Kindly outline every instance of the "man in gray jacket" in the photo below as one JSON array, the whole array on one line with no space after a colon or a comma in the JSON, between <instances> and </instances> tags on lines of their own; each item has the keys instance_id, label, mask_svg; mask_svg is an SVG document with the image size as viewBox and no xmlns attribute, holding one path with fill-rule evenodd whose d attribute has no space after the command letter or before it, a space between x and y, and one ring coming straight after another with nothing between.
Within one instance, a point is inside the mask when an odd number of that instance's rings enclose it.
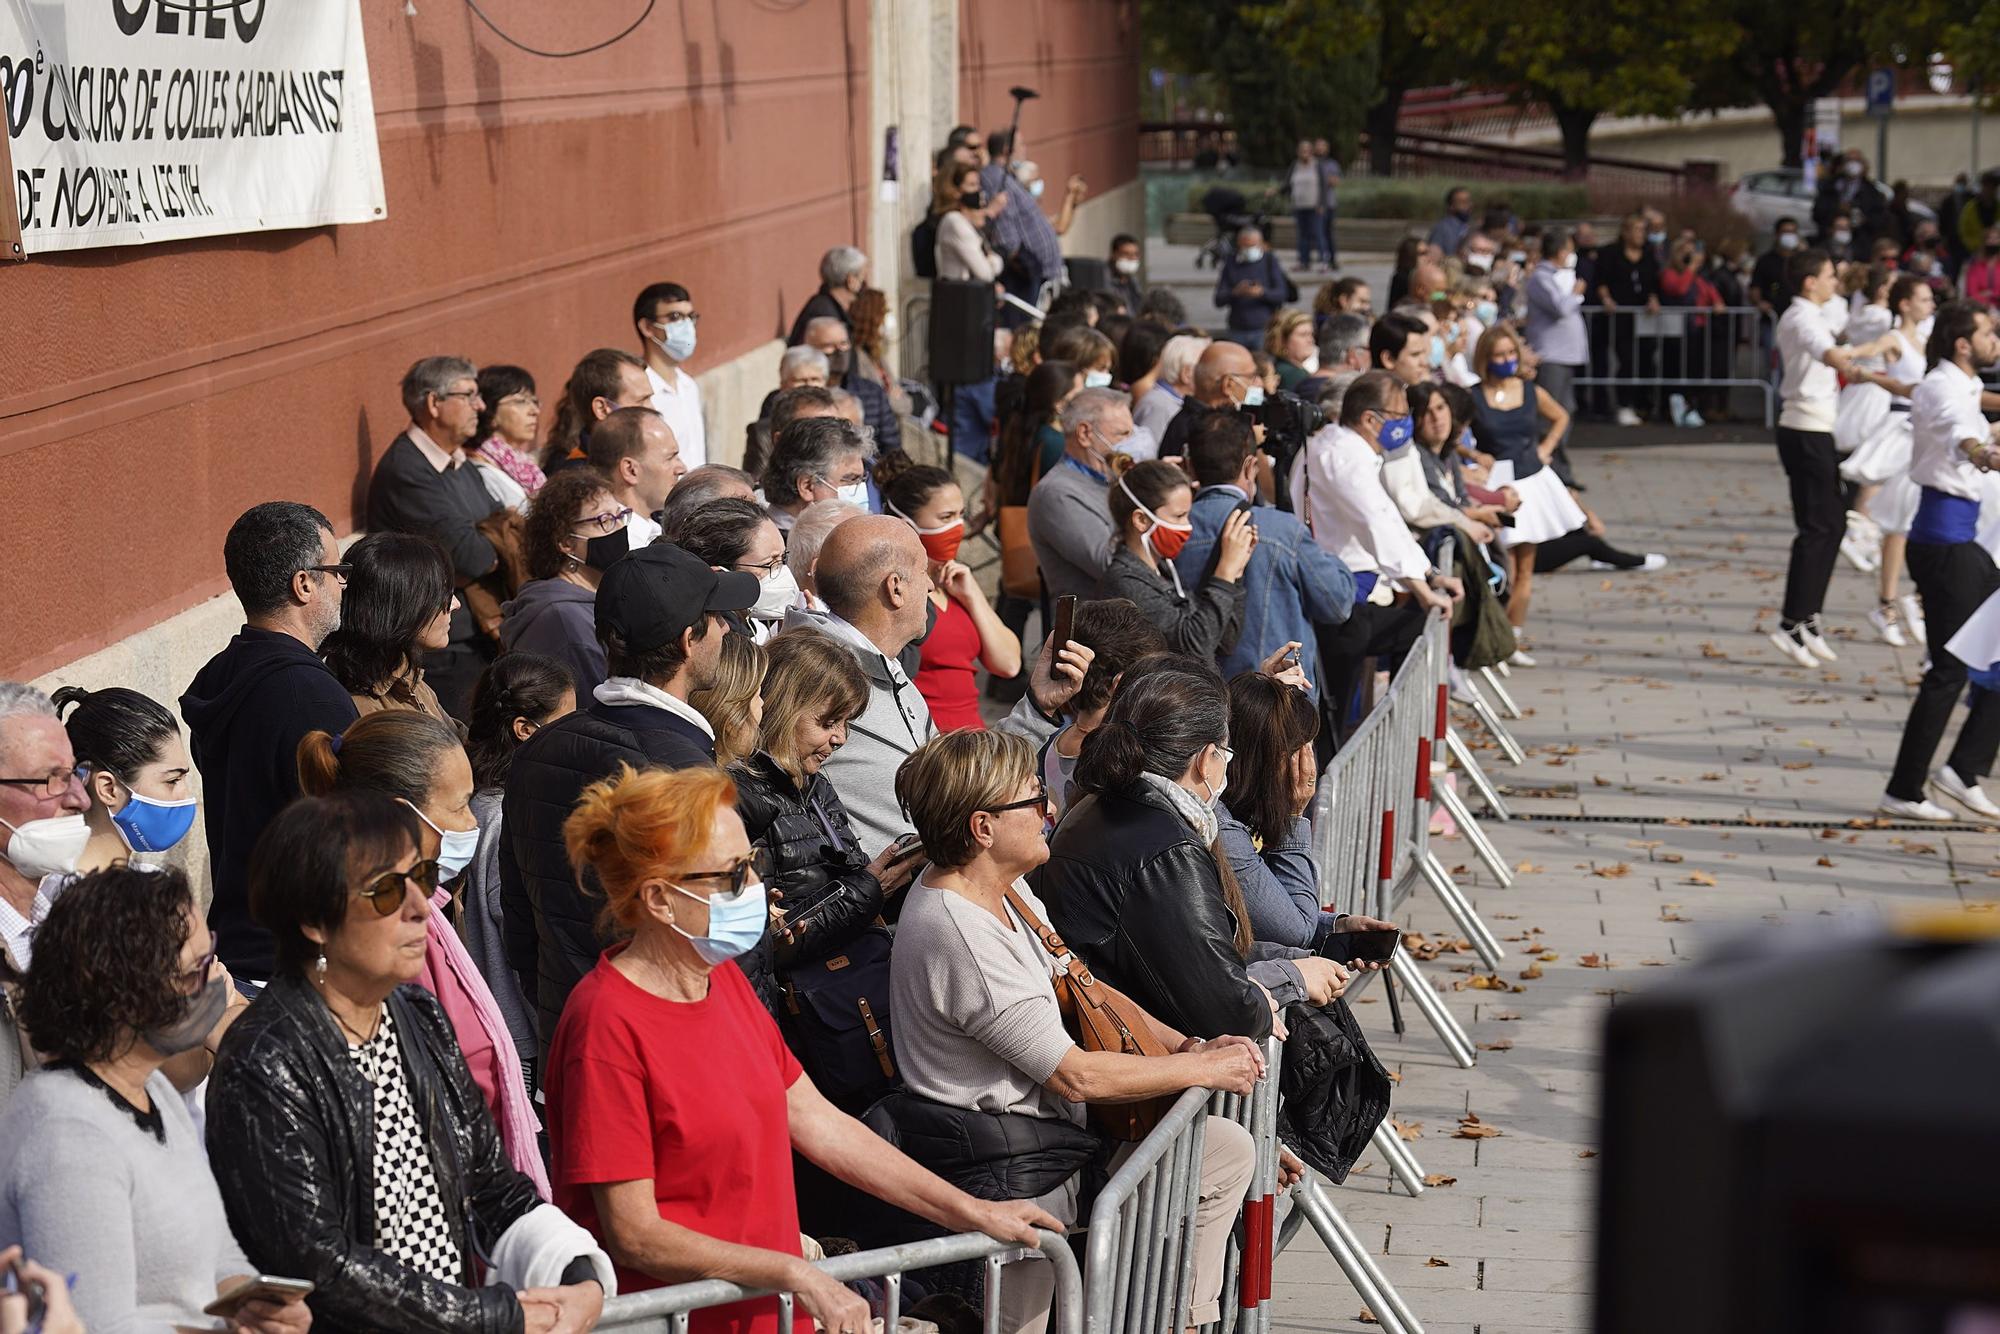
<instances>
[{"instance_id":1,"label":"man in gray jacket","mask_svg":"<svg viewBox=\"0 0 2000 1334\"><path fill-rule=\"evenodd\" d=\"M1027 501L1029 534L1047 593L1052 598L1070 594L1086 599L1094 597L1118 540L1107 504L1112 453L1134 433L1128 394L1098 387L1078 392L1060 414L1067 447L1063 459L1036 483Z\"/></svg>"}]
</instances>

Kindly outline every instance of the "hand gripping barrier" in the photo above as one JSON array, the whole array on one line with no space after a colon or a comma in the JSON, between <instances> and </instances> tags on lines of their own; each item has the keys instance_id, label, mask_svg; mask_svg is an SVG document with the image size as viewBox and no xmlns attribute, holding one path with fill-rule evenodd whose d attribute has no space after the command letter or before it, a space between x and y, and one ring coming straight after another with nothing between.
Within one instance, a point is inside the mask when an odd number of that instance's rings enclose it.
<instances>
[{"instance_id":1,"label":"hand gripping barrier","mask_svg":"<svg viewBox=\"0 0 2000 1334\"><path fill-rule=\"evenodd\" d=\"M895 1331L901 1312L903 1274L944 1264L984 1258L987 1266L984 1329L990 1334L1000 1330L999 1296L1004 1263L1029 1253L1021 1248L973 1232L825 1259L816 1266L835 1281L882 1280L887 1300L880 1314L884 1329ZM631 1331L635 1334L687 1334L691 1312L771 1294L716 1279L676 1285L608 1299L596 1328ZM1041 1252L1055 1268L1054 1304L1048 1329L1055 1334L1081 1334L1082 1281L1074 1255L1063 1237L1047 1232L1040 1233ZM796 1302L789 1292L778 1295L780 1334L793 1334Z\"/></svg>"},{"instance_id":2,"label":"hand gripping barrier","mask_svg":"<svg viewBox=\"0 0 2000 1334\"><path fill-rule=\"evenodd\" d=\"M1159 1126L1136 1147L1098 1197L1090 1219L1085 1277L1084 1329L1090 1334L1177 1334L1186 1327L1193 1275L1194 1218L1202 1159L1204 1123L1210 1118L1234 1121L1251 1134L1256 1163L1237 1235L1231 1237L1225 1262L1220 1322L1204 1327L1205 1334L1270 1334L1274 1260L1304 1223L1310 1222L1357 1292L1390 1334L1422 1334L1422 1329L1310 1172L1283 1197L1277 1192L1280 1042L1266 1039L1267 1072L1247 1096L1187 1090ZM1291 1206L1282 1226L1277 1220L1282 1203Z\"/></svg>"}]
</instances>

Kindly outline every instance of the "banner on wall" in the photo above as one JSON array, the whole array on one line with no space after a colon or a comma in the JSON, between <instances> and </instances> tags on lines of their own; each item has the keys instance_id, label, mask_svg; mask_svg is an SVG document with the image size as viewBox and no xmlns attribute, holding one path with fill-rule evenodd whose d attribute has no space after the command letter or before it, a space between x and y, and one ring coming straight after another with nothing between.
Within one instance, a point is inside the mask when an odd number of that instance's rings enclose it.
<instances>
[{"instance_id":1,"label":"banner on wall","mask_svg":"<svg viewBox=\"0 0 2000 1334\"><path fill-rule=\"evenodd\" d=\"M359 0L0 0L0 90L4 90L13 201L28 254L382 219L386 210Z\"/></svg>"}]
</instances>

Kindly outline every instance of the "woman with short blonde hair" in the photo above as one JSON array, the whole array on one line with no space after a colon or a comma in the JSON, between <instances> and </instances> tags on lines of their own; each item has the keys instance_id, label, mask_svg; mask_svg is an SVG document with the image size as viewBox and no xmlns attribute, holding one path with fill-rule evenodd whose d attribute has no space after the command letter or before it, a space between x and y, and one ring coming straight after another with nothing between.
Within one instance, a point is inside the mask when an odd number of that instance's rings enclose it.
<instances>
[{"instance_id":1,"label":"woman with short blonde hair","mask_svg":"<svg viewBox=\"0 0 2000 1334\"><path fill-rule=\"evenodd\" d=\"M732 632L724 636L716 672L709 685L691 691L688 702L709 721L715 733L717 765L726 767L756 751L759 740L762 711L761 691L767 670L767 657L764 649L747 635Z\"/></svg>"},{"instance_id":2,"label":"woman with short blonde hair","mask_svg":"<svg viewBox=\"0 0 2000 1334\"><path fill-rule=\"evenodd\" d=\"M1265 330L1264 350L1275 360L1280 389L1290 392L1319 370L1318 352L1312 314L1287 307L1274 313Z\"/></svg>"}]
</instances>

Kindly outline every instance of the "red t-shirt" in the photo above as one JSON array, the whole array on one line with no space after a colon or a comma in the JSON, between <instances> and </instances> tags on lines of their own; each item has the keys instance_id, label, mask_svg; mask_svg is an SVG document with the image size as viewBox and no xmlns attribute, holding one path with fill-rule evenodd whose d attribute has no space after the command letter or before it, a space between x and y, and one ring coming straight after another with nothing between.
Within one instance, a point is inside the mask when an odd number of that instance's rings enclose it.
<instances>
[{"instance_id":1,"label":"red t-shirt","mask_svg":"<svg viewBox=\"0 0 2000 1334\"><path fill-rule=\"evenodd\" d=\"M786 1094L802 1070L735 963L713 969L708 997L695 1003L668 1001L642 989L613 967L609 951L571 993L553 1040L545 1084L547 1119L552 1146L554 1203L603 1240L590 1185L651 1178L661 1218L721 1240L799 1255L800 1243ZM778 1327L776 1298L695 1312L690 1328L697 1334L774 1334ZM616 1272L621 1293L661 1287L662 1281L620 1266Z\"/></svg>"},{"instance_id":2,"label":"red t-shirt","mask_svg":"<svg viewBox=\"0 0 2000 1334\"><path fill-rule=\"evenodd\" d=\"M914 683L928 704L933 723L939 732L985 727L979 709L975 670L982 647L977 627L966 608L956 600L948 597L921 649L920 668Z\"/></svg>"}]
</instances>

